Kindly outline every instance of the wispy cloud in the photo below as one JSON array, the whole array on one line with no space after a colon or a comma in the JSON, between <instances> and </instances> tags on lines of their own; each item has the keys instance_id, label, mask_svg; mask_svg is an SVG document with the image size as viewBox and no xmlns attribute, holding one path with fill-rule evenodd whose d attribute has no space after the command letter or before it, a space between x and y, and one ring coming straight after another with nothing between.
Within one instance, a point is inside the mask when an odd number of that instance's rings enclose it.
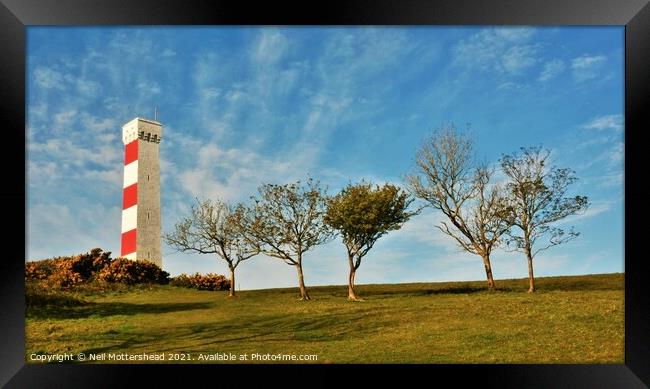
<instances>
[{"instance_id":1,"label":"wispy cloud","mask_svg":"<svg viewBox=\"0 0 650 389\"><path fill-rule=\"evenodd\" d=\"M579 82L587 81L598 77L607 58L603 55L590 55L586 54L576 58L571 61L571 66L573 73L574 79Z\"/></svg>"},{"instance_id":2,"label":"wispy cloud","mask_svg":"<svg viewBox=\"0 0 650 389\"><path fill-rule=\"evenodd\" d=\"M162 58L163 57L172 57L176 56L176 53L173 49L167 48L161 53Z\"/></svg>"},{"instance_id":3,"label":"wispy cloud","mask_svg":"<svg viewBox=\"0 0 650 389\"><path fill-rule=\"evenodd\" d=\"M27 210L27 240L38 239L39 245L28 245L27 258L35 260L55 256L74 255L88 251L93 247L100 247L106 250L113 250L114 256L119 254L116 243L119 239L120 229L120 216L121 210L119 205L108 207L87 201L71 204L64 204L47 202L30 205Z\"/></svg>"},{"instance_id":4,"label":"wispy cloud","mask_svg":"<svg viewBox=\"0 0 650 389\"><path fill-rule=\"evenodd\" d=\"M533 46L528 45L526 46L515 46L507 50L507 51L502 58L501 63L506 72L513 74L519 74L524 70L534 65L537 61L535 54L537 49Z\"/></svg>"},{"instance_id":5,"label":"wispy cloud","mask_svg":"<svg viewBox=\"0 0 650 389\"><path fill-rule=\"evenodd\" d=\"M161 87L157 82L153 81L147 81L149 82L142 81L137 84L137 87L141 92L143 94L153 95L158 94L162 92L162 88Z\"/></svg>"},{"instance_id":6,"label":"wispy cloud","mask_svg":"<svg viewBox=\"0 0 650 389\"><path fill-rule=\"evenodd\" d=\"M609 150L608 157L609 161L608 161L610 166L620 167L621 162L623 162L624 156L624 146L623 142L618 142Z\"/></svg>"},{"instance_id":7,"label":"wispy cloud","mask_svg":"<svg viewBox=\"0 0 650 389\"><path fill-rule=\"evenodd\" d=\"M606 57L602 55L593 56L587 55L583 55L583 56L576 58L572 60L572 68L575 70L580 70L589 69L600 64L606 60Z\"/></svg>"},{"instance_id":8,"label":"wispy cloud","mask_svg":"<svg viewBox=\"0 0 650 389\"><path fill-rule=\"evenodd\" d=\"M266 29L261 31L260 35L259 35L257 44L254 46L253 57L255 61L265 65L273 64L282 58L289 45L288 41L282 32L273 29Z\"/></svg>"},{"instance_id":9,"label":"wispy cloud","mask_svg":"<svg viewBox=\"0 0 650 389\"><path fill-rule=\"evenodd\" d=\"M447 252L459 252L459 247L452 238L446 235L437 228L442 221L446 220L444 215L429 208L425 208L421 214L414 217L400 229L388 235L385 239L392 241L401 241L416 242L441 249Z\"/></svg>"},{"instance_id":10,"label":"wispy cloud","mask_svg":"<svg viewBox=\"0 0 650 389\"><path fill-rule=\"evenodd\" d=\"M598 185L604 188L619 188L619 189L623 187L624 181L625 176L623 171L611 171L613 172L606 173L599 177L598 178Z\"/></svg>"},{"instance_id":11,"label":"wispy cloud","mask_svg":"<svg viewBox=\"0 0 650 389\"><path fill-rule=\"evenodd\" d=\"M581 127L592 130L603 130L622 131L624 127L623 115L619 114L610 114L596 117Z\"/></svg>"},{"instance_id":12,"label":"wispy cloud","mask_svg":"<svg viewBox=\"0 0 650 389\"><path fill-rule=\"evenodd\" d=\"M496 132L484 133L480 147L487 150L511 138L553 140L553 134L509 129L518 115L537 121L535 104L543 108L542 122L563 98L558 92L552 99L536 94L532 105L531 83L550 81L569 71L606 71L611 61L579 57L583 52L556 50L544 29L518 28L447 29L431 28L308 28L226 28L202 29L203 40L197 42L194 28L180 29L169 35L155 29L96 29L71 47L40 46L43 51L30 53L28 67L28 157L30 257L78 253L96 245L118 251L123 148L120 126L136 115L151 116L156 105L165 130L160 147L164 232L189 211L194 197L220 198L229 201L245 201L264 182L286 183L304 178L308 172L336 191L348 182L365 178L377 182L397 182L412 159L415 141L434 123L487 117ZM460 252L454 241L435 228L442 216L428 210L381 239L360 268L359 282L395 282L485 278L480 258ZM585 145L575 158L598 161L586 167L592 189L621 181L622 115L601 115L574 127L586 140L609 136L604 142ZM305 264L307 284L344 283L347 270L342 243L338 240L308 253ZM295 286L295 269L262 255L240 269L242 288ZM200 271L227 272L222 262L211 256L166 255L165 268L173 273ZM494 256L496 276L525 275L525 260L499 251ZM573 123L560 108L552 121ZM498 93L507 100L491 99L496 84L509 93ZM606 218L615 208L597 214ZM554 85L549 82L543 86L548 93ZM37 38L48 42L43 32Z\"/></svg>"},{"instance_id":13,"label":"wispy cloud","mask_svg":"<svg viewBox=\"0 0 650 389\"><path fill-rule=\"evenodd\" d=\"M97 164L103 167L112 167L119 163L122 157L120 152L115 152L112 147L98 144L96 149L88 149L80 146L70 139L60 139L56 138L43 142L29 142L28 147L29 153L35 153L34 158L51 160L80 167L84 167L89 163Z\"/></svg>"},{"instance_id":14,"label":"wispy cloud","mask_svg":"<svg viewBox=\"0 0 650 389\"><path fill-rule=\"evenodd\" d=\"M72 81L72 77L63 74L53 69L42 66L38 66L34 71L33 75L34 75L33 79L38 86L45 89L56 89L63 90L66 88L66 84Z\"/></svg>"},{"instance_id":15,"label":"wispy cloud","mask_svg":"<svg viewBox=\"0 0 650 389\"><path fill-rule=\"evenodd\" d=\"M95 97L99 95L102 91L102 87L100 83L88 79L80 78L75 81L77 91L79 95L85 98Z\"/></svg>"},{"instance_id":16,"label":"wispy cloud","mask_svg":"<svg viewBox=\"0 0 650 389\"><path fill-rule=\"evenodd\" d=\"M541 73L538 79L542 82L545 82L555 78L561 74L565 69L565 62L559 59L554 59L545 63Z\"/></svg>"},{"instance_id":17,"label":"wispy cloud","mask_svg":"<svg viewBox=\"0 0 650 389\"><path fill-rule=\"evenodd\" d=\"M55 114L54 117L53 124L55 125L55 129L60 130L64 127L70 126L75 119L77 114L77 110L69 110L65 111Z\"/></svg>"},{"instance_id":18,"label":"wispy cloud","mask_svg":"<svg viewBox=\"0 0 650 389\"><path fill-rule=\"evenodd\" d=\"M211 198L219 198L229 201L241 201L256 193L257 186L263 183L277 183L293 181L304 179L314 166L313 151L309 150L289 156L279 156L275 158L268 155L260 155L251 149L241 148L222 148L215 144L210 143L197 148L195 154L196 158L188 167L179 171L175 177L171 177L172 181L177 179L183 189L188 193L197 196Z\"/></svg>"},{"instance_id":19,"label":"wispy cloud","mask_svg":"<svg viewBox=\"0 0 650 389\"><path fill-rule=\"evenodd\" d=\"M114 131L120 127L114 118L99 118L92 115L84 111L81 115L82 124L83 129L98 133L107 131L112 130Z\"/></svg>"},{"instance_id":20,"label":"wispy cloud","mask_svg":"<svg viewBox=\"0 0 650 389\"><path fill-rule=\"evenodd\" d=\"M482 71L496 71L502 74L518 75L538 62L537 55L538 47L528 42L535 33L533 28L495 28L493 29L484 29L468 38L461 40L454 50L454 63L459 66Z\"/></svg>"},{"instance_id":21,"label":"wispy cloud","mask_svg":"<svg viewBox=\"0 0 650 389\"><path fill-rule=\"evenodd\" d=\"M589 154L589 158L584 158L575 166L578 170L587 172L591 178L598 186L610 188L615 187L622 188L623 181L624 139L623 141L624 121L622 114L609 114L605 115L599 115L580 125L581 133L585 139L577 143L574 150L583 150Z\"/></svg>"},{"instance_id":22,"label":"wispy cloud","mask_svg":"<svg viewBox=\"0 0 650 389\"><path fill-rule=\"evenodd\" d=\"M615 201L610 201L596 200L591 203L589 207L583 212L579 214L573 215L561 220L558 224L561 225L573 224L579 221L590 219L607 212L615 205Z\"/></svg>"}]
</instances>

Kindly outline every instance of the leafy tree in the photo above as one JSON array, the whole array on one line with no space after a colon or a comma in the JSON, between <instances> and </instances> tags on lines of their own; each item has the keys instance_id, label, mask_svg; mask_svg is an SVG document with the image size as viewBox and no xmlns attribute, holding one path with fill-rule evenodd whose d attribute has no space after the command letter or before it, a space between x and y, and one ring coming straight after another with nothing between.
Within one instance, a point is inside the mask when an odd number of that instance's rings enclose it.
<instances>
[{"instance_id":1,"label":"leafy tree","mask_svg":"<svg viewBox=\"0 0 650 389\"><path fill-rule=\"evenodd\" d=\"M427 202L429 206L442 212L447 217L448 222L443 221L437 228L454 239L462 249L482 258L486 274L489 290L495 288L490 257L493 250L499 243L501 238L511 226L512 220L511 210L499 185L489 184L495 170L474 163L473 142L467 134L457 132L452 126L435 131L433 135L423 143L416 156L416 173L407 177L409 189L415 196Z\"/></svg>"},{"instance_id":2,"label":"leafy tree","mask_svg":"<svg viewBox=\"0 0 650 389\"><path fill-rule=\"evenodd\" d=\"M308 292L305 286L303 271L303 260L305 252L328 241L332 235L331 229L322 222L326 209L326 196L318 181L309 178L303 186L300 181L284 185L264 184L258 188L259 197L252 197L253 205L241 220L248 240L259 242L262 252L270 256L283 260L286 264L296 267L297 271L301 300L310 300Z\"/></svg>"},{"instance_id":3,"label":"leafy tree","mask_svg":"<svg viewBox=\"0 0 650 389\"><path fill-rule=\"evenodd\" d=\"M230 296L235 296L235 271L240 263L260 253L260 247L253 241L244 238L240 220L243 216L244 206L231 207L223 201L197 200L197 204L192 206L190 215L176 224L173 232L164 235L163 237L168 245L184 252L195 252L203 254L215 254L226 262L230 271Z\"/></svg>"},{"instance_id":4,"label":"leafy tree","mask_svg":"<svg viewBox=\"0 0 650 389\"><path fill-rule=\"evenodd\" d=\"M411 202L410 196L399 188L391 184L386 184L381 187L364 182L356 185L349 184L338 194L329 200L327 212L324 218L324 222L340 233L347 250L348 260L350 269L348 287L348 299L354 301L358 300L354 287L355 276L363 258L370 250L379 238L392 230L398 230L413 214L406 211Z\"/></svg>"},{"instance_id":5,"label":"leafy tree","mask_svg":"<svg viewBox=\"0 0 650 389\"><path fill-rule=\"evenodd\" d=\"M578 179L572 169L548 166L550 151L537 147L521 148L519 153L504 155L500 160L502 169L508 180L507 186L515 214L514 226L518 227L517 231L510 231L508 245L518 251L525 253L528 261L529 281L529 293L535 292L535 288L533 268L533 259L539 252L554 246L565 243L579 235L572 227L568 230L552 225L557 221L586 210L588 206L588 198L584 196L566 197L568 187Z\"/></svg>"}]
</instances>

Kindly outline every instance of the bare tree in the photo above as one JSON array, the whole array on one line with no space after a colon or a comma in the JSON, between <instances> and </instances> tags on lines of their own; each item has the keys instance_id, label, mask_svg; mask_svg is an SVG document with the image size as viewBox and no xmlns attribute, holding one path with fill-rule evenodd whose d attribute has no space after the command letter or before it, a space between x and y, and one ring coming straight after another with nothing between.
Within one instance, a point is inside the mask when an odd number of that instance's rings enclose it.
<instances>
[{"instance_id":1,"label":"bare tree","mask_svg":"<svg viewBox=\"0 0 650 389\"><path fill-rule=\"evenodd\" d=\"M250 240L246 239L241 228L241 220L245 208L241 205L234 208L221 201L197 200L197 204L192 206L190 216L182 220L175 225L174 231L163 236L167 244L183 252L195 252L203 254L215 254L226 262L230 271L230 291L229 296L235 296L235 270L240 263L260 253L259 245Z\"/></svg>"},{"instance_id":2,"label":"bare tree","mask_svg":"<svg viewBox=\"0 0 650 389\"><path fill-rule=\"evenodd\" d=\"M528 261L529 281L529 293L535 292L535 288L533 268L533 259L539 252L554 246L565 243L579 235L572 227L566 230L552 224L568 216L584 211L588 206L588 198L584 196L565 197L569 186L578 179L572 169L548 166L550 151L537 147L521 148L520 152L502 156L500 161L503 171L508 178L507 186L515 214L514 224L518 229L509 233L508 245L515 250L525 253Z\"/></svg>"},{"instance_id":3,"label":"bare tree","mask_svg":"<svg viewBox=\"0 0 650 389\"><path fill-rule=\"evenodd\" d=\"M435 132L432 137L425 141L416 156L416 173L407 177L410 191L417 197L427 202L429 206L442 212L447 218L449 222L443 221L437 228L454 239L462 249L482 258L486 274L489 290L495 288L490 258L491 253L511 226L512 219L510 209L502 190L498 185L490 184L494 169L474 164L473 145L472 140L467 134L457 132L452 126Z\"/></svg>"},{"instance_id":4,"label":"bare tree","mask_svg":"<svg viewBox=\"0 0 650 389\"><path fill-rule=\"evenodd\" d=\"M372 183L361 183L354 185L350 184L328 202L328 209L324 219L326 224L339 231L347 250L350 269L349 278L348 299L352 301L358 300L354 287L355 276L363 258L369 251L380 237L393 230L397 230L414 214L406 211L412 200L409 195L396 186L389 184L373 187Z\"/></svg>"},{"instance_id":5,"label":"bare tree","mask_svg":"<svg viewBox=\"0 0 650 389\"><path fill-rule=\"evenodd\" d=\"M252 197L254 204L242 222L249 240L259 242L264 253L270 256L283 260L286 264L296 267L297 271L301 300L310 300L308 292L305 286L303 271L303 258L305 252L328 241L332 236L332 230L322 222L326 209L326 196L318 181L309 178L303 186L300 181L283 185L265 184L259 187L259 198Z\"/></svg>"}]
</instances>

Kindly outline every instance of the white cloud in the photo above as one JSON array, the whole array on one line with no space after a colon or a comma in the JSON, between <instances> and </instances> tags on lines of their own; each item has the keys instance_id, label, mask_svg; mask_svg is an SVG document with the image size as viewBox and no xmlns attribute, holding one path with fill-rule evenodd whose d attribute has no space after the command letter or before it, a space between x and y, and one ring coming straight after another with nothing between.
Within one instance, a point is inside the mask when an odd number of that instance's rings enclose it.
<instances>
[{"instance_id":1,"label":"white cloud","mask_svg":"<svg viewBox=\"0 0 650 389\"><path fill-rule=\"evenodd\" d=\"M603 130L622 131L624 127L623 115L619 114L614 114L610 115L605 115L596 117L587 123L582 126L582 128L593 130Z\"/></svg>"},{"instance_id":2,"label":"white cloud","mask_svg":"<svg viewBox=\"0 0 650 389\"><path fill-rule=\"evenodd\" d=\"M269 65L273 64L282 58L284 54L287 50L289 45L287 38L279 31L272 29L263 29L260 34L257 44L255 48L253 57L258 62L265 65Z\"/></svg>"},{"instance_id":3,"label":"white cloud","mask_svg":"<svg viewBox=\"0 0 650 389\"><path fill-rule=\"evenodd\" d=\"M203 98L208 99L215 99L221 96L221 89L212 87L211 89L210 87L203 90L202 89Z\"/></svg>"},{"instance_id":4,"label":"white cloud","mask_svg":"<svg viewBox=\"0 0 650 389\"><path fill-rule=\"evenodd\" d=\"M227 92L225 96L225 99L232 103L236 103L237 102L245 99L249 96L244 92L238 89L234 89Z\"/></svg>"},{"instance_id":5,"label":"white cloud","mask_svg":"<svg viewBox=\"0 0 650 389\"><path fill-rule=\"evenodd\" d=\"M624 156L624 143L620 142L616 144L609 150L608 156L609 160L609 165L612 166L620 166L620 163L623 162Z\"/></svg>"},{"instance_id":6,"label":"white cloud","mask_svg":"<svg viewBox=\"0 0 650 389\"><path fill-rule=\"evenodd\" d=\"M526 44L536 31L530 28L489 28L482 30L466 39L461 40L454 50L454 63L460 66L481 71L496 71L503 74L518 75L538 62L536 57L538 49L536 45Z\"/></svg>"},{"instance_id":7,"label":"white cloud","mask_svg":"<svg viewBox=\"0 0 650 389\"><path fill-rule=\"evenodd\" d=\"M521 42L528 41L535 33L535 29L528 27L504 27L500 28L496 28L493 32L496 37L511 42Z\"/></svg>"},{"instance_id":8,"label":"white cloud","mask_svg":"<svg viewBox=\"0 0 650 389\"><path fill-rule=\"evenodd\" d=\"M104 144L96 144L91 148L77 143L70 139L53 138L44 142L30 142L28 145L28 151L30 154L30 161L35 160L40 161L44 160L51 161L56 161L60 164L67 164L78 167L86 167L89 163L93 163L103 168L112 168L116 166L121 166L120 162L122 157L122 153L117 151L113 148Z\"/></svg>"},{"instance_id":9,"label":"white cloud","mask_svg":"<svg viewBox=\"0 0 650 389\"><path fill-rule=\"evenodd\" d=\"M497 86L497 90L519 90L524 89L525 85L518 83L510 81L506 81Z\"/></svg>"},{"instance_id":10,"label":"white cloud","mask_svg":"<svg viewBox=\"0 0 650 389\"><path fill-rule=\"evenodd\" d=\"M385 71L393 71L404 77L411 69L402 67L394 69L395 65L399 64L401 59L417 50L425 57L438 54L438 50L435 44L424 47L419 46L400 30L369 28L365 28L361 31L353 34L348 31L334 31L326 42L323 54L315 66L324 82L335 89L344 89L350 87L353 82L358 82L357 87L364 87L364 80ZM387 82L391 78L384 78Z\"/></svg>"},{"instance_id":11,"label":"white cloud","mask_svg":"<svg viewBox=\"0 0 650 389\"><path fill-rule=\"evenodd\" d=\"M40 101L34 104L29 104L27 108L27 118L29 122L31 118L35 121L45 121L49 118L47 117L48 109L48 104L44 101Z\"/></svg>"},{"instance_id":12,"label":"white cloud","mask_svg":"<svg viewBox=\"0 0 650 389\"><path fill-rule=\"evenodd\" d=\"M304 178L314 166L315 154L313 150L306 148L287 155L280 155L276 157L260 155L253 150L244 148L221 148L214 143L210 143L196 148L195 157L190 163L191 167L179 171L176 177L169 177L172 181L177 180L181 187L193 196L213 198L219 198L229 201L238 201L245 200L251 195L255 194L258 186L263 183L284 183L298 180Z\"/></svg>"},{"instance_id":13,"label":"white cloud","mask_svg":"<svg viewBox=\"0 0 650 389\"><path fill-rule=\"evenodd\" d=\"M579 214L569 216L562 220L558 222L558 225L563 225L572 224L578 221L583 221L605 213L609 211L615 205L615 201L593 201L587 209L583 212Z\"/></svg>"},{"instance_id":14,"label":"white cloud","mask_svg":"<svg viewBox=\"0 0 650 389\"><path fill-rule=\"evenodd\" d=\"M589 157L583 158L575 165L577 170L587 174L587 181L601 188L623 188L624 171L623 167L625 146L622 134L624 127L623 115L617 114L597 116L578 127L584 130L580 134L589 138L577 143L576 148Z\"/></svg>"},{"instance_id":15,"label":"white cloud","mask_svg":"<svg viewBox=\"0 0 650 389\"><path fill-rule=\"evenodd\" d=\"M558 59L554 59L545 63L541 73L539 77L539 81L544 82L548 81L560 75L565 69L565 64L562 60Z\"/></svg>"},{"instance_id":16,"label":"white cloud","mask_svg":"<svg viewBox=\"0 0 650 389\"><path fill-rule=\"evenodd\" d=\"M99 95L102 89L102 88L99 82L94 81L86 79L79 78L76 82L77 91L82 95L86 97L94 97Z\"/></svg>"},{"instance_id":17,"label":"white cloud","mask_svg":"<svg viewBox=\"0 0 650 389\"><path fill-rule=\"evenodd\" d=\"M148 95L153 94L157 94L161 93L162 89L158 83L154 81L149 80L147 81L143 81L139 82L137 86L138 88L143 94Z\"/></svg>"},{"instance_id":18,"label":"white cloud","mask_svg":"<svg viewBox=\"0 0 650 389\"><path fill-rule=\"evenodd\" d=\"M59 72L50 68L44 67L37 67L34 71L34 80L39 87L46 89L56 89L63 90L66 88L66 84L69 79Z\"/></svg>"},{"instance_id":19,"label":"white cloud","mask_svg":"<svg viewBox=\"0 0 650 389\"><path fill-rule=\"evenodd\" d=\"M609 172L599 177L598 181L598 185L604 188L622 188L624 183L624 173L622 170L617 172Z\"/></svg>"},{"instance_id":20,"label":"white cloud","mask_svg":"<svg viewBox=\"0 0 650 389\"><path fill-rule=\"evenodd\" d=\"M172 57L176 56L176 52L173 50L169 48L166 48L161 54L162 57Z\"/></svg>"},{"instance_id":21,"label":"white cloud","mask_svg":"<svg viewBox=\"0 0 650 389\"><path fill-rule=\"evenodd\" d=\"M433 247L442 248L446 252L455 252L459 250L458 246L452 238L446 235L436 227L446 219L444 215L427 207L421 214L415 216L405 223L401 229L390 233L385 239L393 242L402 240L405 241L414 241L420 244L424 244Z\"/></svg>"},{"instance_id":22,"label":"white cloud","mask_svg":"<svg viewBox=\"0 0 650 389\"><path fill-rule=\"evenodd\" d=\"M571 67L573 71L573 76L576 81L581 82L593 79L599 76L603 66L606 61L606 57L603 55L588 55L586 54L576 58L571 61Z\"/></svg>"},{"instance_id":23,"label":"white cloud","mask_svg":"<svg viewBox=\"0 0 650 389\"><path fill-rule=\"evenodd\" d=\"M600 187L607 188L622 188L624 176L624 172L622 164L624 157L624 147L623 143L616 143L603 150L596 152L594 157L576 166L576 171L589 171L587 176L580 175L587 182L592 183Z\"/></svg>"},{"instance_id":24,"label":"white cloud","mask_svg":"<svg viewBox=\"0 0 650 389\"><path fill-rule=\"evenodd\" d=\"M605 61L606 57L602 55L595 56L583 55L572 60L572 69L576 70L584 69L588 69L593 67Z\"/></svg>"},{"instance_id":25,"label":"white cloud","mask_svg":"<svg viewBox=\"0 0 650 389\"><path fill-rule=\"evenodd\" d=\"M103 132L108 130L112 130L116 134L120 133L121 130L115 119L111 118L99 118L87 113L88 112L84 112L80 115L81 117L81 124L83 128L82 131L90 130L94 132Z\"/></svg>"},{"instance_id":26,"label":"white cloud","mask_svg":"<svg viewBox=\"0 0 650 389\"><path fill-rule=\"evenodd\" d=\"M64 111L54 115L54 119L53 122L57 129L60 129L61 127L70 126L77 114L77 110L72 110Z\"/></svg>"},{"instance_id":27,"label":"white cloud","mask_svg":"<svg viewBox=\"0 0 650 389\"><path fill-rule=\"evenodd\" d=\"M120 223L121 208L118 203L112 207L106 207L100 204L81 201L69 205L65 204L45 203L30 204L26 211L27 215L27 241L37 240L39 245L28 245L26 256L29 260L48 258L55 256L74 255L86 252L95 247L116 253L119 249Z\"/></svg>"},{"instance_id":28,"label":"white cloud","mask_svg":"<svg viewBox=\"0 0 650 389\"><path fill-rule=\"evenodd\" d=\"M57 182L63 177L61 164L53 161L35 161L31 160L27 162L27 173L26 178L29 185L31 186L35 185L44 186L51 182Z\"/></svg>"},{"instance_id":29,"label":"white cloud","mask_svg":"<svg viewBox=\"0 0 650 389\"><path fill-rule=\"evenodd\" d=\"M536 50L533 46L527 45L529 46L516 46L512 47L505 52L501 60L503 68L509 73L515 74L519 74L524 70L534 65L537 61L535 57Z\"/></svg>"},{"instance_id":30,"label":"white cloud","mask_svg":"<svg viewBox=\"0 0 650 389\"><path fill-rule=\"evenodd\" d=\"M123 169L119 167L109 169L101 170L87 170L80 173L81 178L89 183L98 182L96 181L102 182L108 184L112 188L117 188L121 185L123 177Z\"/></svg>"},{"instance_id":31,"label":"white cloud","mask_svg":"<svg viewBox=\"0 0 650 389\"><path fill-rule=\"evenodd\" d=\"M134 33L128 33L125 31L119 31L114 34L107 46L114 52L121 53L118 60L124 60L128 58L129 61L134 60L148 61L153 58L157 58L160 51L151 39L146 36L148 35L145 31L141 30Z\"/></svg>"}]
</instances>

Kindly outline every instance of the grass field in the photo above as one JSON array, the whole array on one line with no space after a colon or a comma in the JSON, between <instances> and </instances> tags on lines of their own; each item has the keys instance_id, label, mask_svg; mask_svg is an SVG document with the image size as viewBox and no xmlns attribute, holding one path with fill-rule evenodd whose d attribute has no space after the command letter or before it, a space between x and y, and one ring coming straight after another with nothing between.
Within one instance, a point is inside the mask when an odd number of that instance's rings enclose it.
<instances>
[{"instance_id":1,"label":"grass field","mask_svg":"<svg viewBox=\"0 0 650 389\"><path fill-rule=\"evenodd\" d=\"M298 301L297 288L240 292L236 298L227 298L227 292L211 292L162 286L83 296L85 303L28 307L26 321L26 363L34 363L31 354L79 353L105 355L113 353L146 354L188 353L193 363L212 363L196 359L202 354L247 354L250 362L251 354L316 354L318 363L624 363L624 274L599 275L538 278L538 293L526 294L527 279L497 281L498 292L486 292L484 282L466 282L366 285L358 286L359 295L366 300L357 303L347 302L347 286L313 287L309 289L312 301Z\"/></svg>"}]
</instances>

